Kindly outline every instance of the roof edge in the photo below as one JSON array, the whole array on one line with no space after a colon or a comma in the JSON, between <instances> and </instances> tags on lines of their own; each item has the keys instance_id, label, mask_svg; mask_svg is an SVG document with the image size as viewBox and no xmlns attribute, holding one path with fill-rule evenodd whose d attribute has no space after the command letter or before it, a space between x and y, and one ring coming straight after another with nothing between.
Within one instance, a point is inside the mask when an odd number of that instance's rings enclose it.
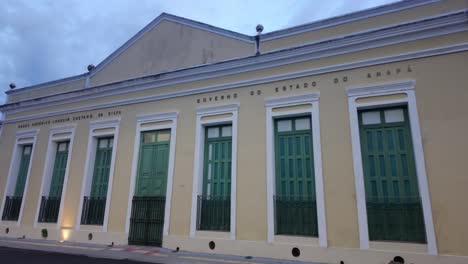
<instances>
[{"instance_id":1,"label":"roof edge","mask_svg":"<svg viewBox=\"0 0 468 264\"><path fill-rule=\"evenodd\" d=\"M254 37L193 20L163 12L143 28L116 50L107 57L90 72L34 85L4 92L8 95L17 94L40 88L44 88L80 80L89 77L93 76L124 51L145 33L153 28L159 23L164 20L176 22L204 30L252 43L254 43ZM261 40L266 41L289 36L328 27L377 16L433 3L439 2L442 0L404 0L400 1L341 15L300 25L263 34Z\"/></svg>"},{"instance_id":2,"label":"roof edge","mask_svg":"<svg viewBox=\"0 0 468 264\"><path fill-rule=\"evenodd\" d=\"M402 0L400 1L378 6L341 15L323 19L308 23L263 34L262 35L262 40L265 41L286 37L288 36L321 29L364 19L396 12L402 10L430 4L442 1L440 0Z\"/></svg>"},{"instance_id":3,"label":"roof edge","mask_svg":"<svg viewBox=\"0 0 468 264\"><path fill-rule=\"evenodd\" d=\"M45 88L58 85L67 83L75 81L78 81L87 77L88 73L84 73L82 74L73 76L55 80L30 86L28 86L16 89L12 89L4 92L8 95L13 94L17 94L29 91L34 89L41 88Z\"/></svg>"},{"instance_id":4,"label":"roof edge","mask_svg":"<svg viewBox=\"0 0 468 264\"><path fill-rule=\"evenodd\" d=\"M358 35L335 38L332 44L329 39L320 42L312 43L302 46L273 51L261 54L214 63L185 68L172 71L114 82L91 87L88 89L77 91L71 91L60 94L53 95L7 104L0 106L0 111L8 111L22 103L29 102L34 102L39 99L48 98L65 94L67 99L75 95L74 94L83 92L92 94L98 91L101 93L105 90L117 90L140 85L144 86L155 81L162 82L161 86L169 84L171 80L182 78L188 78L192 80L199 80L193 76L212 74L216 74L212 76L220 77L215 73L223 71L223 74L230 70L234 72L239 73L236 69L242 67L256 68L255 64L264 65L273 61L284 60L292 56L300 58L294 62L313 59L310 57L305 57L306 54L313 54L322 53L331 49L352 47L347 53L361 50L353 48L352 45L360 45L360 43L398 37L411 33L418 34L425 31L440 30L437 34L419 35L414 38L403 37L402 41L391 41L381 45L398 44L404 42L468 30L467 21L468 8L453 13L449 13L438 17L433 17L407 23L408 28L402 29L400 24L395 25L370 32L363 32ZM339 54L346 54L341 52L338 53L334 52L325 56L333 56ZM374 34L373 38L369 39L369 34ZM454 27L453 30L448 30L448 26ZM364 39L358 40L352 38L359 37ZM374 48L381 46L370 45ZM339 41L341 43L334 43L335 41ZM394 30L393 33L387 31Z\"/></svg>"}]
</instances>

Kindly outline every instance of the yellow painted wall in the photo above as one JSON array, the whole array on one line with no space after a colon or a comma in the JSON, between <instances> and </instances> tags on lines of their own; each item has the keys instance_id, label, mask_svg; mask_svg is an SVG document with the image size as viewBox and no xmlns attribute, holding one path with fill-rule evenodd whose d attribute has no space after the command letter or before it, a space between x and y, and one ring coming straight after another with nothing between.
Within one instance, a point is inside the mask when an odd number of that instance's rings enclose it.
<instances>
[{"instance_id":1,"label":"yellow painted wall","mask_svg":"<svg viewBox=\"0 0 468 264\"><path fill-rule=\"evenodd\" d=\"M170 229L164 245L171 247L183 245L192 250L202 247L195 243L204 242L208 239L188 240L190 224L195 136L196 108L203 106L239 103L238 130L238 161L237 165L238 185L236 242L223 241L219 243L233 247L231 252L255 254L259 252L288 252L291 245L267 245L266 184L265 99L320 90L320 123L327 226L329 249L312 248L304 260L333 260L346 255L357 263L361 253L365 255L366 263L384 263L382 259L396 252L358 251L359 240L347 97L345 88L405 80L416 80L416 98L421 127L422 137L438 247L441 255L453 255L468 256L468 209L466 188L468 181L465 171L468 127L468 98L466 66L468 51L451 54L372 66L203 94L138 104L134 104L85 112L93 114L95 120L98 113L118 110L122 112L118 141L108 229L109 234L101 234L97 242L107 243L119 238L121 243L125 243L125 226L129 188L135 138L136 116L143 114L178 111L177 136ZM38 114L135 97L140 97L278 75L361 60L399 54L429 48L467 42L467 33L457 33L444 36L381 48L246 73L97 99L10 115L6 118L15 118L30 114ZM78 121L65 200L63 227L75 227L83 176L90 119ZM48 126L39 126L40 131L34 156L21 229L17 229L14 234L26 233L30 236L38 235L40 230L32 228L39 192L49 131ZM17 123L5 123L0 140L0 190L3 194L16 132L21 130L18 126L32 121ZM430 258L426 255L412 254L413 258L434 263L463 263L464 259L446 257ZM199 104L196 100L230 94L232 98ZM49 120L80 115L75 113L43 119ZM310 83L308 88L295 89L296 84ZM76 239L85 239L83 234L76 234ZM316 88L310 85L312 81L317 83ZM0 226L10 225L1 221ZM284 85L288 91L281 90ZM367 78L369 72L373 78Z\"/></svg>"},{"instance_id":2,"label":"yellow painted wall","mask_svg":"<svg viewBox=\"0 0 468 264\"><path fill-rule=\"evenodd\" d=\"M396 63L273 83L209 94L115 108L122 111L118 150L133 149L135 128L135 116L143 113L179 111L178 127L170 231L171 236L187 237L189 233L193 167L195 114L194 110L199 106L195 99L229 93L238 93L238 98L230 102L240 102L239 119L238 175L237 240L266 241L266 186L265 166L258 166L265 163L265 117L264 98L309 92L312 88L275 92L277 86L314 81L319 84L313 90L320 90L320 114L322 153L327 222L330 248L357 248L359 244L348 113L345 87L411 79L416 79L416 93L422 133L438 245L441 255L468 255L468 234L465 224L468 220L466 203L459 202L466 198L465 187L468 181L463 172L466 159L464 153L468 145L464 137L468 131L467 110L463 103L468 101L468 92L461 84L466 83L468 79L463 70L468 56L468 52ZM88 121L80 121L77 128L66 196L63 226L75 226L88 135ZM124 232L126 209L122 204L127 204L132 151L118 151L113 185L109 225L109 232ZM43 169L44 151L47 144L48 128L41 127L35 154L23 221L23 225L32 226ZM7 124L3 133L0 146L6 154L12 152L16 124ZM413 71L371 79L367 79L367 73L399 68L405 69L409 64ZM334 76L350 76L347 83L334 84ZM0 162L1 167L9 167L9 155L2 155ZM1 174L1 188L5 185L6 169ZM263 94L251 96L250 90L261 90Z\"/></svg>"}]
</instances>

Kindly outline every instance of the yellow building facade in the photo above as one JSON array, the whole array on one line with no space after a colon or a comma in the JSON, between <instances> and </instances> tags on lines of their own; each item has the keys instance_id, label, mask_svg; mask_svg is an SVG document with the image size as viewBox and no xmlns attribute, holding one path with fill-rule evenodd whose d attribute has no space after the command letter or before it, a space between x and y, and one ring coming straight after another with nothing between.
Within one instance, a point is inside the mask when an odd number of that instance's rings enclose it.
<instances>
[{"instance_id":1,"label":"yellow building facade","mask_svg":"<svg viewBox=\"0 0 468 264\"><path fill-rule=\"evenodd\" d=\"M43 239L43 230L47 228L47 239L108 244L155 244L172 249L332 263L386 263L399 256L407 263L468 263L468 222L466 157L468 126L468 74L468 3L461 0L409 0L260 35L258 53L256 38L167 14L162 14L101 63L85 74L34 86L9 90L7 103L0 107L5 116L0 126L0 187L1 209L0 236Z\"/></svg>"}]
</instances>

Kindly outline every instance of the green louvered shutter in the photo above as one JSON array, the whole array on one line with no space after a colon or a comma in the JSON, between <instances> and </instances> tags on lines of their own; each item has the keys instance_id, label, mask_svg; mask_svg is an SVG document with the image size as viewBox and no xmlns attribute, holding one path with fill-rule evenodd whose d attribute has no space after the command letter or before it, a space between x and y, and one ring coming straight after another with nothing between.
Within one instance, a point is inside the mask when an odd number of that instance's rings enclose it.
<instances>
[{"instance_id":1,"label":"green louvered shutter","mask_svg":"<svg viewBox=\"0 0 468 264\"><path fill-rule=\"evenodd\" d=\"M97 197L107 197L109 175L111 162L113 145L113 137L107 137L105 138L99 138L97 144L92 184L90 196L94 198Z\"/></svg>"},{"instance_id":2,"label":"green louvered shutter","mask_svg":"<svg viewBox=\"0 0 468 264\"><path fill-rule=\"evenodd\" d=\"M140 149L139 161L137 181L135 193L136 196L165 196L166 192L166 188L168 167L169 148L170 136L170 130L160 130L156 131L142 132L142 139Z\"/></svg>"},{"instance_id":3,"label":"green louvered shutter","mask_svg":"<svg viewBox=\"0 0 468 264\"><path fill-rule=\"evenodd\" d=\"M425 232L422 208L419 194L410 127L408 118L407 107L398 107L360 111L359 116L361 146L366 194L367 210L368 214L369 236L370 240L384 240L418 242L425 242Z\"/></svg>"},{"instance_id":4,"label":"green louvered shutter","mask_svg":"<svg viewBox=\"0 0 468 264\"><path fill-rule=\"evenodd\" d=\"M230 196L231 186L231 167L232 145L232 138L231 134L232 129L232 125L226 125L224 126L214 126L206 128L204 159L204 165L203 194L215 196Z\"/></svg>"},{"instance_id":5,"label":"green louvered shutter","mask_svg":"<svg viewBox=\"0 0 468 264\"><path fill-rule=\"evenodd\" d=\"M197 199L199 213L197 221L197 230L226 231L230 231L230 214L231 202L230 198L231 192L231 175L232 143L232 124L224 125L209 126L205 128L204 158L203 165L203 195L199 195Z\"/></svg>"},{"instance_id":6,"label":"green louvered shutter","mask_svg":"<svg viewBox=\"0 0 468 264\"><path fill-rule=\"evenodd\" d=\"M14 196L20 197L23 196L26 181L29 167L32 150L32 145L23 145L22 148L21 156L18 174L16 183L15 187Z\"/></svg>"},{"instance_id":7,"label":"green louvered shutter","mask_svg":"<svg viewBox=\"0 0 468 264\"><path fill-rule=\"evenodd\" d=\"M314 168L313 157L312 140L311 121L310 117L294 117L290 118L283 118L275 120L275 163L276 187L275 204L276 226L276 234L312 236L318 236L315 188Z\"/></svg>"},{"instance_id":8,"label":"green louvered shutter","mask_svg":"<svg viewBox=\"0 0 468 264\"><path fill-rule=\"evenodd\" d=\"M49 197L61 197L63 186L68 156L69 141L65 142L59 142L57 145L55 160L53 170L50 188L49 193Z\"/></svg>"}]
</instances>

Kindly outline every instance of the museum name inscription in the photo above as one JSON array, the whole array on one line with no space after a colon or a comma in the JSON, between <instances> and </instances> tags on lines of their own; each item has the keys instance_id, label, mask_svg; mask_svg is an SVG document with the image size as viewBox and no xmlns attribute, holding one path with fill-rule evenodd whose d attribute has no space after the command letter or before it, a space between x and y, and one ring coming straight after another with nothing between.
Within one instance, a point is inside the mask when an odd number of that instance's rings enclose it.
<instances>
[{"instance_id":1,"label":"museum name inscription","mask_svg":"<svg viewBox=\"0 0 468 264\"><path fill-rule=\"evenodd\" d=\"M115 110L117 111L100 112L96 114L82 114L64 118L60 118L52 120L37 121L35 122L22 124L18 125L18 128L25 128L41 126L46 125L54 124L67 123L65 122L84 120L96 118L101 118L106 116L109 117L115 116L119 116L121 115L121 111L119 110Z\"/></svg>"}]
</instances>

